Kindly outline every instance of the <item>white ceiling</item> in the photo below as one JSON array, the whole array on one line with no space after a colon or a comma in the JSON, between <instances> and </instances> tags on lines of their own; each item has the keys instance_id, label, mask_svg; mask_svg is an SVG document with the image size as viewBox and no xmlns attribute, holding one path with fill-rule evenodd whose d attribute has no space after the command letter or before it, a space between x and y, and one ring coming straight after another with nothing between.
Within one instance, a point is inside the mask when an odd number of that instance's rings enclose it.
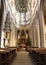
<instances>
[{"instance_id":1,"label":"white ceiling","mask_svg":"<svg viewBox=\"0 0 46 65\"><path fill-rule=\"evenodd\" d=\"M26 15L26 19L28 20L26 22L24 20L25 19L24 15L25 16L25 14L21 13L21 16L20 16L20 12L19 12L16 10L16 6L15 6L15 0L7 0L8 9L10 11L10 13L13 19L15 20L13 21L14 23L18 24L16 26L19 26L22 27L23 25L26 25L32 22L31 21L34 17L36 13L36 11L39 9L39 6L40 6L40 0L28 0L28 11ZM20 18L21 18L21 21L20 21ZM14 21L15 21L15 22ZM21 25L21 26L20 26Z\"/></svg>"}]
</instances>

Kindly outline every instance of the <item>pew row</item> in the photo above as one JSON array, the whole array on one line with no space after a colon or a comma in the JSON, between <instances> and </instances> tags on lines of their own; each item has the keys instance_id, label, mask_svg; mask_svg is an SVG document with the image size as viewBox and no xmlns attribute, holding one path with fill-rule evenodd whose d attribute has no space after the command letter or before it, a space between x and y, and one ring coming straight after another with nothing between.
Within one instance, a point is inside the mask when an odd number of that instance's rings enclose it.
<instances>
[{"instance_id":1,"label":"pew row","mask_svg":"<svg viewBox=\"0 0 46 65\"><path fill-rule=\"evenodd\" d=\"M8 47L10 48L0 48L0 65L10 65L10 64L16 55L17 49L16 48L12 48Z\"/></svg>"},{"instance_id":2,"label":"pew row","mask_svg":"<svg viewBox=\"0 0 46 65\"><path fill-rule=\"evenodd\" d=\"M38 63L38 65L40 64L41 65L46 65L46 48L30 48L29 52L34 59L35 57L35 59Z\"/></svg>"}]
</instances>

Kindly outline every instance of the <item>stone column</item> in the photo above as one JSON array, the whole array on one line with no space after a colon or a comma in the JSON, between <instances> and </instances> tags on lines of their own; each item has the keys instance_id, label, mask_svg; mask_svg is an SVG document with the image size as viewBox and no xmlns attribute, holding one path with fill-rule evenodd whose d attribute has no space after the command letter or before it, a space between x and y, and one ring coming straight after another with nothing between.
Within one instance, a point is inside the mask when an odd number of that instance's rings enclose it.
<instances>
[{"instance_id":1,"label":"stone column","mask_svg":"<svg viewBox=\"0 0 46 65\"><path fill-rule=\"evenodd\" d=\"M16 46L17 42L17 30L14 23L13 22L14 20L12 18L11 23L11 33L10 38L10 42L9 46L11 47L12 46Z\"/></svg>"},{"instance_id":2,"label":"stone column","mask_svg":"<svg viewBox=\"0 0 46 65\"><path fill-rule=\"evenodd\" d=\"M36 47L36 35L35 24L34 27L34 47Z\"/></svg>"},{"instance_id":3,"label":"stone column","mask_svg":"<svg viewBox=\"0 0 46 65\"><path fill-rule=\"evenodd\" d=\"M15 26L15 47L17 44L17 28Z\"/></svg>"},{"instance_id":4,"label":"stone column","mask_svg":"<svg viewBox=\"0 0 46 65\"><path fill-rule=\"evenodd\" d=\"M39 19L39 24L40 36L40 47L44 47L44 23L43 14L42 10L39 10L37 13L38 21Z\"/></svg>"},{"instance_id":5,"label":"stone column","mask_svg":"<svg viewBox=\"0 0 46 65\"><path fill-rule=\"evenodd\" d=\"M35 32L34 28L34 24L33 22L32 29L32 47L35 47L35 41L36 43L35 38Z\"/></svg>"},{"instance_id":6,"label":"stone column","mask_svg":"<svg viewBox=\"0 0 46 65\"><path fill-rule=\"evenodd\" d=\"M1 4L0 13L0 48L1 46L1 32L2 24L2 20L4 8L3 0L1 0Z\"/></svg>"},{"instance_id":7,"label":"stone column","mask_svg":"<svg viewBox=\"0 0 46 65\"><path fill-rule=\"evenodd\" d=\"M34 29L35 27L35 39L34 37L35 41L35 45L36 47L40 47L40 38L39 29L39 25L35 25Z\"/></svg>"}]
</instances>

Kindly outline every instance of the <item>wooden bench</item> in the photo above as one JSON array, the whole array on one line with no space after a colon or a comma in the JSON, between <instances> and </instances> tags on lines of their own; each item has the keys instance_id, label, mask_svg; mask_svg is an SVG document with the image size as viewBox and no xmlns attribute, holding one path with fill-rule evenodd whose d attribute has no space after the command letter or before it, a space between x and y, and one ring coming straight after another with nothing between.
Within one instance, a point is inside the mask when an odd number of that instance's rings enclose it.
<instances>
[{"instance_id":1,"label":"wooden bench","mask_svg":"<svg viewBox=\"0 0 46 65\"><path fill-rule=\"evenodd\" d=\"M44 59L46 54L46 48L30 48L30 51L29 51L35 59L39 61L40 64L44 65L44 64L46 61L44 63Z\"/></svg>"},{"instance_id":2,"label":"wooden bench","mask_svg":"<svg viewBox=\"0 0 46 65\"><path fill-rule=\"evenodd\" d=\"M1 62L0 60L0 65L9 65L11 61L12 61L16 54L16 48L0 48L0 58Z\"/></svg>"},{"instance_id":3,"label":"wooden bench","mask_svg":"<svg viewBox=\"0 0 46 65\"><path fill-rule=\"evenodd\" d=\"M7 52L9 51L4 50L0 50L0 65L7 65Z\"/></svg>"}]
</instances>

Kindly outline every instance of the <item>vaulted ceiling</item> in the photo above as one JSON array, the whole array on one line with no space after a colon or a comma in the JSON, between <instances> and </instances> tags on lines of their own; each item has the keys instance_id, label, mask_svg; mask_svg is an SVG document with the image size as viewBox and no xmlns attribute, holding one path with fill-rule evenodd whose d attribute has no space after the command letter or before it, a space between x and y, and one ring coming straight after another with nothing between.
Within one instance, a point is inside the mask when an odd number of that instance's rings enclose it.
<instances>
[{"instance_id":1,"label":"vaulted ceiling","mask_svg":"<svg viewBox=\"0 0 46 65\"><path fill-rule=\"evenodd\" d=\"M13 14L13 18L14 18L16 23L20 25L20 24L23 25L29 24L31 21L31 17L32 19L34 14L35 16L34 12L35 13L39 6L40 0L5 0L8 2L6 3L8 7L7 9L10 11L11 15ZM43 7L44 14L45 22L46 25L46 0L44 0L43 4L42 8ZM0 21L2 17L3 12L2 14L3 10L3 4L1 4L1 8L0 13L1 11L0 16ZM25 18L25 12L27 12L26 15L26 19ZM1 0L2 2L4 1L2 0ZM20 20L21 18L21 22ZM28 20L26 21L24 20ZM41 0L41 1L42 1L43 0ZM21 5L20 6L20 4L21 4ZM28 5L28 6L27 7L27 5ZM19 12L18 13L18 11L19 11ZM21 13L21 14L20 15L20 13Z\"/></svg>"},{"instance_id":2,"label":"vaulted ceiling","mask_svg":"<svg viewBox=\"0 0 46 65\"><path fill-rule=\"evenodd\" d=\"M7 0L7 2L9 6L9 10L12 14L14 19L16 20L14 21L18 24L16 25L26 25L30 23L31 23L31 21L33 17L34 15L35 17L36 12L38 9L40 4L40 0Z\"/></svg>"}]
</instances>

